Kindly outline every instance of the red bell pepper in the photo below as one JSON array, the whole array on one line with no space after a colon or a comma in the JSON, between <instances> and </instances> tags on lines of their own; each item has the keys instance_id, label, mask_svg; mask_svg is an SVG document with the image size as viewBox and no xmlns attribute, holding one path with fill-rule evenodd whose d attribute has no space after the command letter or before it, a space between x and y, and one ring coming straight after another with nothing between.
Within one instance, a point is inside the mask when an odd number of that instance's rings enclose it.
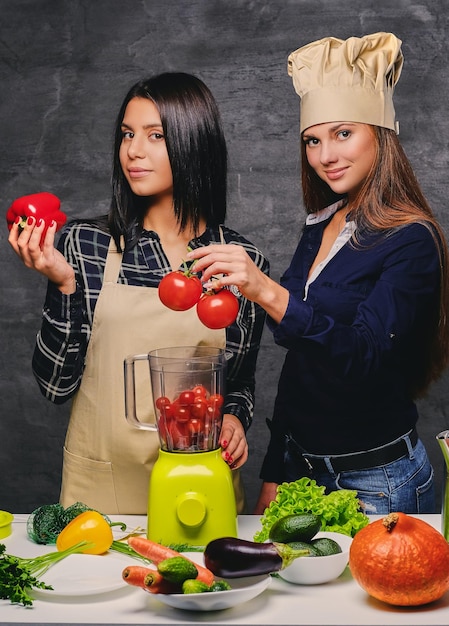
<instances>
[{"instance_id":1,"label":"red bell pepper","mask_svg":"<svg viewBox=\"0 0 449 626\"><path fill-rule=\"evenodd\" d=\"M45 229L42 235L42 240L48 228L51 224L53 220L56 221L57 226L56 230L59 230L65 223L67 219L66 215L60 210L60 201L58 197L48 192L37 193L19 197L12 203L6 214L8 229L11 229L17 217L21 217L21 221L19 224L19 228L23 229L26 223L27 218L31 216L35 218L36 222L41 218L45 221L46 225Z\"/></svg>"}]
</instances>

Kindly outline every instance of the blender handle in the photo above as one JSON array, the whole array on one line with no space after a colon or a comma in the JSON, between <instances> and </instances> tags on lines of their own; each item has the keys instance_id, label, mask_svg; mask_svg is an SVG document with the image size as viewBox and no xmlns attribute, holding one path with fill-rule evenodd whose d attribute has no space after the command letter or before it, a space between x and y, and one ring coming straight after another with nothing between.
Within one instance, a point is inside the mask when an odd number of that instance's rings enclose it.
<instances>
[{"instance_id":1,"label":"blender handle","mask_svg":"<svg viewBox=\"0 0 449 626\"><path fill-rule=\"evenodd\" d=\"M157 427L156 424L146 423L140 422L137 416L136 394L135 375L135 365L136 361L141 361L145 360L149 362L149 354L140 354L125 358L124 363L125 398L125 416L127 421L133 426L140 429L153 431L157 431Z\"/></svg>"}]
</instances>

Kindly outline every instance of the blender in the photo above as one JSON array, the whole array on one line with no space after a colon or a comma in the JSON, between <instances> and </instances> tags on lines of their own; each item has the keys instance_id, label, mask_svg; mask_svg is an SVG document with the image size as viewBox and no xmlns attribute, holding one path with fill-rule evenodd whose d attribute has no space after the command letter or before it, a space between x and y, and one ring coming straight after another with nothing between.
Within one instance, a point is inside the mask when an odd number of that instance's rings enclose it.
<instances>
[{"instance_id":1,"label":"blender","mask_svg":"<svg viewBox=\"0 0 449 626\"><path fill-rule=\"evenodd\" d=\"M160 446L159 454L151 473L148 494L147 538L164 545L185 544L201 546L216 538L224 536L237 536L237 518L235 497L231 470L222 457L219 444L226 377L226 350L205 346L188 346L157 349L146 354L128 356L124 363L126 420L136 428L158 431ZM136 377L138 368L142 379L142 367L145 371L154 409L155 423L139 420Z\"/></svg>"}]
</instances>

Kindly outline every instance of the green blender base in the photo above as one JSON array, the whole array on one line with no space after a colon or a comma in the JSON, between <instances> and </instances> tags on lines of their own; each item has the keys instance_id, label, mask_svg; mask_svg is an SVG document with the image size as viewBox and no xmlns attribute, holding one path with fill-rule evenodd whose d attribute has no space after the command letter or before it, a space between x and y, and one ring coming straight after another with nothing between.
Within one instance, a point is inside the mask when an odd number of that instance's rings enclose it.
<instances>
[{"instance_id":1,"label":"green blender base","mask_svg":"<svg viewBox=\"0 0 449 626\"><path fill-rule=\"evenodd\" d=\"M190 453L186 452L168 452L161 450L151 473L149 489L147 537L151 540L164 545L185 544L196 546L204 546L210 541L217 538L227 536L237 537L237 517L235 497L232 478L232 472L221 456L221 448L211 451Z\"/></svg>"}]
</instances>

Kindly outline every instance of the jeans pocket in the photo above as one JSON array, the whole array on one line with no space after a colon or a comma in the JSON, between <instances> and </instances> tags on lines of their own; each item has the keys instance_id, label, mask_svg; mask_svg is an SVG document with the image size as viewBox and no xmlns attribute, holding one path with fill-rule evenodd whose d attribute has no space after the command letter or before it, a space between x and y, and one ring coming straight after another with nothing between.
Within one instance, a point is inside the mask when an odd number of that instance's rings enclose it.
<instances>
[{"instance_id":1,"label":"jeans pocket","mask_svg":"<svg viewBox=\"0 0 449 626\"><path fill-rule=\"evenodd\" d=\"M392 486L391 493L391 510L400 511L411 514L416 513L435 513L435 502L434 471L423 444L420 440L414 450L414 459L402 459L386 467L388 479Z\"/></svg>"},{"instance_id":2,"label":"jeans pocket","mask_svg":"<svg viewBox=\"0 0 449 626\"><path fill-rule=\"evenodd\" d=\"M435 498L434 475L434 471L432 467L431 470L430 475L427 480L416 488L417 510L418 513L435 513Z\"/></svg>"},{"instance_id":3,"label":"jeans pocket","mask_svg":"<svg viewBox=\"0 0 449 626\"><path fill-rule=\"evenodd\" d=\"M336 481L337 488L344 489L355 490L363 512L368 515L383 515L389 513L392 509L390 508L391 500L390 502L389 486L382 468L375 468L371 469L343 472L337 476Z\"/></svg>"}]
</instances>

